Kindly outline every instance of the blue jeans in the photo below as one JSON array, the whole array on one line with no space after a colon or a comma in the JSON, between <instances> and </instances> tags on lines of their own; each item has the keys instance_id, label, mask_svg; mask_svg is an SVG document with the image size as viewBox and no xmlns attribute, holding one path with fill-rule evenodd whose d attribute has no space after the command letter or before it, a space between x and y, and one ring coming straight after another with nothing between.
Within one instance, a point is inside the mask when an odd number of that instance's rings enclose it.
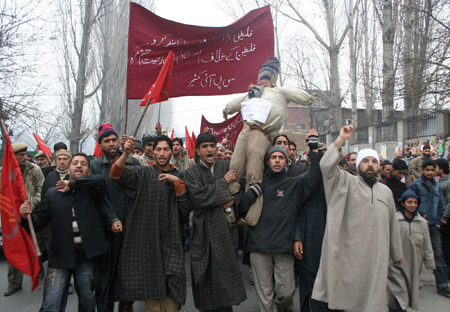
<instances>
[{"instance_id":1,"label":"blue jeans","mask_svg":"<svg viewBox=\"0 0 450 312\"><path fill-rule=\"evenodd\" d=\"M444 259L441 240L441 234L437 225L433 224L429 225L429 229L432 247L434 254L436 269L434 272L436 284L438 290L443 289L448 287L447 282L447 265Z\"/></svg>"},{"instance_id":2,"label":"blue jeans","mask_svg":"<svg viewBox=\"0 0 450 312\"><path fill-rule=\"evenodd\" d=\"M43 301L40 312L63 312L66 308L67 299L71 276L73 275L75 289L78 296L78 312L91 312L95 311L96 301L94 294L95 279L94 276L94 266L92 262L87 259L83 249L75 249L76 265L74 269L58 269L49 267L46 273L44 288Z\"/></svg>"}]
</instances>

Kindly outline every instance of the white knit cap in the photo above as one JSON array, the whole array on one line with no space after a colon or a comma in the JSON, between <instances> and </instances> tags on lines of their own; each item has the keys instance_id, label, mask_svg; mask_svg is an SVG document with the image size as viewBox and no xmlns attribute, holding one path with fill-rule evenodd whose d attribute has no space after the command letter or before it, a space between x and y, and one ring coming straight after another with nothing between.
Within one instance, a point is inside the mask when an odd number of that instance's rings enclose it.
<instances>
[{"instance_id":1,"label":"white knit cap","mask_svg":"<svg viewBox=\"0 0 450 312\"><path fill-rule=\"evenodd\" d=\"M375 150L368 148L364 149L362 149L362 150L358 152L356 162L356 167L358 170L360 162L365 158L368 157L372 157L376 159L379 164L379 159L378 154Z\"/></svg>"},{"instance_id":2,"label":"white knit cap","mask_svg":"<svg viewBox=\"0 0 450 312\"><path fill-rule=\"evenodd\" d=\"M224 146L222 144L218 143L217 142L216 147L221 148L225 150Z\"/></svg>"}]
</instances>

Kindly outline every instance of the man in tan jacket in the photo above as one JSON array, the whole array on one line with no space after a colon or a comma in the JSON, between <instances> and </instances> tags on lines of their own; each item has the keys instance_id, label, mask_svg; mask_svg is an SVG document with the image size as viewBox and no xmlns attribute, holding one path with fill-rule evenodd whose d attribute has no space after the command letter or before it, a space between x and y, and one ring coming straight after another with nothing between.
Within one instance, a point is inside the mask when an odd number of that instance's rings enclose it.
<instances>
[{"instance_id":1,"label":"man in tan jacket","mask_svg":"<svg viewBox=\"0 0 450 312\"><path fill-rule=\"evenodd\" d=\"M271 57L261 68L258 74L258 85L249 85L249 93L243 96L239 97L227 104L223 112L225 117L238 112L242 110L244 103L260 100L258 104L264 105L265 102L268 113L264 122L247 118L243 111L244 126L242 131L238 137L230 165L230 170L236 170L238 173L238 180L230 184L229 189L232 194L238 193L240 187L239 183L243 176L246 172L246 191L248 191L250 182L255 183L262 180L264 167L264 158L271 140L279 133L282 128L283 123L287 116L287 107L289 102L293 102L301 105L308 106L312 105L314 97L303 90L284 87L277 87L276 82L280 68L280 64L277 58ZM262 196L252 206L257 206L262 207Z\"/></svg>"},{"instance_id":2,"label":"man in tan jacket","mask_svg":"<svg viewBox=\"0 0 450 312\"><path fill-rule=\"evenodd\" d=\"M327 219L319 270L314 286L312 298L319 301L327 302L330 309L371 312L387 311L387 274L390 261L394 261L395 265L400 265L403 257L402 248L395 206L392 193L389 188L377 180L379 169L379 161L377 151L370 149L364 149L359 152L357 158L357 168L360 176L354 176L349 173L339 169L337 165L342 158L341 147L354 133L354 129L351 124L341 129L340 134L336 141L330 146L320 162L327 204Z\"/></svg>"}]
</instances>

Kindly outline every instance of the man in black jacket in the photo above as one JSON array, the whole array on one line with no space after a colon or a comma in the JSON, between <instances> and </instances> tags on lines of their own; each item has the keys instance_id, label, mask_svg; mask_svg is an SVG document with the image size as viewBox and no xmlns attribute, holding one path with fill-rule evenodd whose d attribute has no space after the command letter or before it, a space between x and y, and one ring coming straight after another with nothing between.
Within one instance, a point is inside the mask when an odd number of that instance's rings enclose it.
<instances>
[{"instance_id":1,"label":"man in black jacket","mask_svg":"<svg viewBox=\"0 0 450 312\"><path fill-rule=\"evenodd\" d=\"M401 179L406 175L408 171L408 167L405 161L397 158L393 161L392 165L392 169L388 175L383 178L382 182L392 191L395 203L398 205L398 200L401 196L407 189L406 183L401 182ZM386 167L386 160L385 165Z\"/></svg>"},{"instance_id":2,"label":"man in black jacket","mask_svg":"<svg viewBox=\"0 0 450 312\"><path fill-rule=\"evenodd\" d=\"M245 215L252 204L259 196L263 195L263 207L260 219L256 227L250 229L247 248L250 253L250 262L253 270L260 309L260 311L292 311L295 288L294 257L292 253L292 246L294 241L295 221L299 205L313 194L322 179L319 166L320 158L316 145L309 156L312 160L309 172L297 177L287 177L285 169L287 165L288 155L286 149L275 144L269 150L266 157L266 162L269 168L265 172L263 185L257 183L250 186L249 191L242 196L239 208L241 215Z\"/></svg>"},{"instance_id":3,"label":"man in black jacket","mask_svg":"<svg viewBox=\"0 0 450 312\"><path fill-rule=\"evenodd\" d=\"M50 188L47 192L41 206L32 213L30 205L21 205L20 212L22 216L21 225L27 228L26 216L30 214L36 231L40 231L51 221L50 229L52 238L48 255L49 265L46 273L43 302L40 311L61 311L65 309L70 279L73 274L76 289L79 299L78 307L80 311L94 311L96 304L94 293L95 282L94 269L95 258L109 251L110 246L106 236L104 224L109 224L114 232L122 231L122 225L108 205L103 204L107 189L104 178L100 176L89 176L90 172L87 155L80 153L73 155L69 169L70 181L62 180L58 182L56 188Z\"/></svg>"}]
</instances>

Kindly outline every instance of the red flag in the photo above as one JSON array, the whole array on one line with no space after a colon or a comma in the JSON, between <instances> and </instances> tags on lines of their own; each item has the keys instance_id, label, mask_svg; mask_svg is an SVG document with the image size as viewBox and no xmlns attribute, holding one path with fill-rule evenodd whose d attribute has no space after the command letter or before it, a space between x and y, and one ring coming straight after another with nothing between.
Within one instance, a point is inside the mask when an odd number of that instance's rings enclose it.
<instances>
[{"instance_id":1,"label":"red flag","mask_svg":"<svg viewBox=\"0 0 450 312\"><path fill-rule=\"evenodd\" d=\"M149 105L160 102L168 100L170 87L171 86L174 56L172 51L169 52L166 58L163 66L154 84L150 88L145 95L143 100L140 102L140 106L145 106L148 100L151 99Z\"/></svg>"},{"instance_id":2,"label":"red flag","mask_svg":"<svg viewBox=\"0 0 450 312\"><path fill-rule=\"evenodd\" d=\"M191 144L194 148L195 150L196 142L196 137L194 133L194 131L192 131L191 140Z\"/></svg>"},{"instance_id":3,"label":"red flag","mask_svg":"<svg viewBox=\"0 0 450 312\"><path fill-rule=\"evenodd\" d=\"M187 126L185 126L185 137L186 135L185 141L186 147L188 150L189 157L192 158L194 157L194 154L195 146L192 145L191 139L188 131Z\"/></svg>"},{"instance_id":4,"label":"red flag","mask_svg":"<svg viewBox=\"0 0 450 312\"><path fill-rule=\"evenodd\" d=\"M241 113L239 113L234 116L221 123L212 123L206 120L206 119L203 115L202 117L200 131L203 132L210 132L217 137L219 143L228 133L229 145L234 146L236 143L238 135L242 131L243 127L243 122Z\"/></svg>"},{"instance_id":5,"label":"red flag","mask_svg":"<svg viewBox=\"0 0 450 312\"><path fill-rule=\"evenodd\" d=\"M96 158L98 158L102 156L103 152L100 147L98 141L96 141L96 143L93 155Z\"/></svg>"},{"instance_id":6,"label":"red flag","mask_svg":"<svg viewBox=\"0 0 450 312\"><path fill-rule=\"evenodd\" d=\"M170 138L172 141L174 137L174 129L172 129L172 132Z\"/></svg>"},{"instance_id":7,"label":"red flag","mask_svg":"<svg viewBox=\"0 0 450 312\"><path fill-rule=\"evenodd\" d=\"M50 149L40 137L34 133L32 133L36 140L38 144L38 149L42 151L43 153L47 155L47 157L51 160L53 160L52 154Z\"/></svg>"},{"instance_id":8,"label":"red flag","mask_svg":"<svg viewBox=\"0 0 450 312\"><path fill-rule=\"evenodd\" d=\"M13 150L9 136L5 134L6 141L3 159L3 163L1 179L0 199L1 215L1 220L4 254L8 261L16 268L26 274L31 276L32 280L32 291L39 285L38 275L40 270L38 257L31 237L27 231L19 225L22 218L20 211L20 207L27 198L25 187L21 171Z\"/></svg>"},{"instance_id":9,"label":"red flag","mask_svg":"<svg viewBox=\"0 0 450 312\"><path fill-rule=\"evenodd\" d=\"M252 11L230 25L223 27L205 27L182 24L162 18L135 3L130 3L130 14L128 44L127 86L127 99L141 99L148 87L148 81L155 80L169 50L174 52L174 74L171 98L190 95L220 95L247 92L249 83L255 83L260 68L274 53L274 31L270 7L266 6Z\"/></svg>"}]
</instances>

